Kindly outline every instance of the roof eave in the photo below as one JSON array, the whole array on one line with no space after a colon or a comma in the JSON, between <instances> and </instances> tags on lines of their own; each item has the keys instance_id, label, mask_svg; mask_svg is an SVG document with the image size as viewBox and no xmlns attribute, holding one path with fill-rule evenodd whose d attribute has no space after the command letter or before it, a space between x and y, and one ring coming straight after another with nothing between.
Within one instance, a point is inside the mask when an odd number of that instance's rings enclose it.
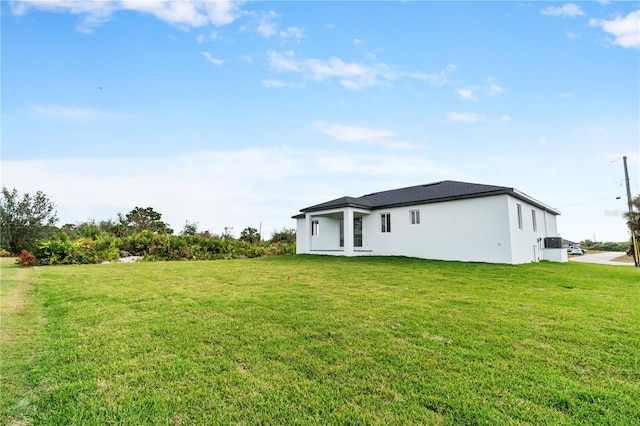
<instances>
[{"instance_id":1,"label":"roof eave","mask_svg":"<svg viewBox=\"0 0 640 426\"><path fill-rule=\"evenodd\" d=\"M320 211L337 209L349 207L370 210L374 208L374 207L356 203L345 203L339 204L329 206L315 207L313 206L299 210L304 213L311 212L315 212Z\"/></svg>"},{"instance_id":2,"label":"roof eave","mask_svg":"<svg viewBox=\"0 0 640 426\"><path fill-rule=\"evenodd\" d=\"M517 198L527 202L547 212L551 213L555 215L561 215L560 211L547 205L524 193L514 188L512 195Z\"/></svg>"}]
</instances>

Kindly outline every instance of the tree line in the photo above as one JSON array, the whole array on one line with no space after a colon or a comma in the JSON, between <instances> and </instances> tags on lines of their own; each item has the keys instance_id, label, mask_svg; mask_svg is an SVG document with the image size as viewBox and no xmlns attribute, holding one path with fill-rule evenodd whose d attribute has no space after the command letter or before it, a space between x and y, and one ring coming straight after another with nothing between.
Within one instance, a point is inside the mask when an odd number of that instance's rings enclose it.
<instances>
[{"instance_id":1,"label":"tree line","mask_svg":"<svg viewBox=\"0 0 640 426\"><path fill-rule=\"evenodd\" d=\"M3 186L0 201L0 251L3 256L19 255L18 262L25 265L80 264L116 261L120 258L134 256L150 260L202 260L226 258L255 257L270 255L295 254L295 230L288 228L273 232L269 240L263 240L256 228L246 227L236 239L232 227L225 227L221 234L198 230L198 223L186 221L182 231L176 234L169 224L162 221L162 215L151 207L136 207L126 214L117 213L117 218L97 221L93 220L56 227L58 221L55 205L41 190L34 195L20 194L16 189L10 190Z\"/></svg>"}]
</instances>

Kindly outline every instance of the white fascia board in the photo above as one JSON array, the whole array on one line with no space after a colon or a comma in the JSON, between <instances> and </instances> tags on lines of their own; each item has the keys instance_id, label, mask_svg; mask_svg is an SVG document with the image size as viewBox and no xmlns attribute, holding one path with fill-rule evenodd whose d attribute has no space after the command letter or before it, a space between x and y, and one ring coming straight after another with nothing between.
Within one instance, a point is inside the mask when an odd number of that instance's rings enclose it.
<instances>
[{"instance_id":1,"label":"white fascia board","mask_svg":"<svg viewBox=\"0 0 640 426\"><path fill-rule=\"evenodd\" d=\"M516 197L528 202L531 204L551 213L557 215L561 215L560 211L547 205L536 199L514 188L513 187L513 192Z\"/></svg>"}]
</instances>

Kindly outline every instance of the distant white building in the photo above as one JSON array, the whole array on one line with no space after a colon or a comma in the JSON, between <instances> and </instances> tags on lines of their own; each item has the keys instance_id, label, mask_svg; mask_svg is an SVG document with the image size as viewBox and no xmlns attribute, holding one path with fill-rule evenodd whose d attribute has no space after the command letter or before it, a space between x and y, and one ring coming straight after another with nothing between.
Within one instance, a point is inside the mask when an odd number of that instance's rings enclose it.
<instances>
[{"instance_id":1,"label":"distant white building","mask_svg":"<svg viewBox=\"0 0 640 426\"><path fill-rule=\"evenodd\" d=\"M561 213L513 188L452 181L443 181L434 183L373 193L359 197L343 197L301 209L301 214L292 217L297 220L297 253L304 253L355 256L369 255L404 256L431 259L517 264L546 260L560 262L567 262L567 254L558 235L556 217Z\"/></svg>"}]
</instances>

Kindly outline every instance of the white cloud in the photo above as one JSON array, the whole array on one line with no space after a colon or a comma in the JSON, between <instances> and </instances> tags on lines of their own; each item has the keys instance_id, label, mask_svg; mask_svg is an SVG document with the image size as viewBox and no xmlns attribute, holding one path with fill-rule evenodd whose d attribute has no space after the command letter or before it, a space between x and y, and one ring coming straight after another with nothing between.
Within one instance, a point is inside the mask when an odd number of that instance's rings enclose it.
<instances>
[{"instance_id":1,"label":"white cloud","mask_svg":"<svg viewBox=\"0 0 640 426\"><path fill-rule=\"evenodd\" d=\"M262 85L266 88L299 88L304 87L300 84L296 83L285 82L278 80L269 79L265 80L262 80Z\"/></svg>"},{"instance_id":2,"label":"white cloud","mask_svg":"<svg viewBox=\"0 0 640 426\"><path fill-rule=\"evenodd\" d=\"M329 173L347 174L356 179L362 177L367 184L367 191L380 189L380 184L373 186L368 183L375 179L383 180L385 188L389 186L388 182L401 176L413 177L408 181L410 185L416 182L425 182L425 176L436 176L449 177L462 174L450 168L441 167L426 159L419 157L379 156L369 154L349 156L328 154L319 158L316 163Z\"/></svg>"},{"instance_id":3,"label":"white cloud","mask_svg":"<svg viewBox=\"0 0 640 426\"><path fill-rule=\"evenodd\" d=\"M2 161L3 183L24 192L44 191L56 204L61 224L94 219L101 220L115 217L118 212L126 213L136 206L150 206L163 215L162 219L179 231L186 221L198 222L201 230L208 229L220 233L226 225L234 227L236 235L247 226L257 227L260 223L268 238L272 230L296 226L291 217L304 207L344 195L358 196L392 184L402 186L460 176L465 174L437 164L426 158L412 154L403 156L393 153L382 155L337 152L333 150L294 150L283 146L232 151L207 151L160 158L123 158Z\"/></svg>"},{"instance_id":4,"label":"white cloud","mask_svg":"<svg viewBox=\"0 0 640 426\"><path fill-rule=\"evenodd\" d=\"M10 2L12 13L16 15L23 15L30 9L34 9L58 13L69 13L83 16L83 18L78 24L76 29L81 32L88 33L92 32L94 28L108 21L114 11L118 9L118 5L110 1L100 1L94 2L59 0L21 0L21 1Z\"/></svg>"},{"instance_id":5,"label":"white cloud","mask_svg":"<svg viewBox=\"0 0 640 426\"><path fill-rule=\"evenodd\" d=\"M203 43L206 41L212 41L219 40L220 38L219 32L215 30L211 30L206 34L201 34L197 36L196 41L199 43Z\"/></svg>"},{"instance_id":6,"label":"white cloud","mask_svg":"<svg viewBox=\"0 0 640 426\"><path fill-rule=\"evenodd\" d=\"M453 112L449 112L446 116L448 122L453 123L476 123L481 121L486 118L482 115L475 113Z\"/></svg>"},{"instance_id":7,"label":"white cloud","mask_svg":"<svg viewBox=\"0 0 640 426\"><path fill-rule=\"evenodd\" d=\"M304 74L308 79L318 82L335 79L346 89L357 90L373 86L384 85L401 78L408 78L420 80L426 80L435 85L443 84L447 74L451 72L456 67L451 65L439 73L433 74L427 74L419 72L401 72L395 71L385 64L381 63L366 64L353 62L348 63L337 57L332 57L326 60L314 59L297 59L293 50L280 53L271 50L267 52L269 68L275 72L292 72Z\"/></svg>"},{"instance_id":8,"label":"white cloud","mask_svg":"<svg viewBox=\"0 0 640 426\"><path fill-rule=\"evenodd\" d=\"M200 27L208 25L221 26L232 23L240 15L240 8L245 2L240 0L218 1L194 0L184 1L162 0L149 1L129 0L76 1L62 0L18 0L11 3L12 12L17 15L21 15L32 9L62 13L69 13L82 16L82 20L78 26L78 30L84 32L92 32L94 28L108 21L113 13L120 11L131 11L153 15L158 19L173 25L181 25L189 27Z\"/></svg>"},{"instance_id":9,"label":"white cloud","mask_svg":"<svg viewBox=\"0 0 640 426\"><path fill-rule=\"evenodd\" d=\"M273 51L267 51L270 69L276 72L291 72L304 73L310 79L314 81L319 82L331 79L338 79L343 87L354 90L377 85L382 84L384 80L394 79L395 78L386 65L382 64L377 64L369 65L354 63L347 63L338 58L334 57L327 60L311 59L298 60L293 52L278 53Z\"/></svg>"},{"instance_id":10,"label":"white cloud","mask_svg":"<svg viewBox=\"0 0 640 426\"><path fill-rule=\"evenodd\" d=\"M573 3L568 3L559 7L551 6L547 7L540 12L544 15L551 16L566 16L570 17L581 16L585 14L583 10L577 5Z\"/></svg>"},{"instance_id":11,"label":"white cloud","mask_svg":"<svg viewBox=\"0 0 640 426\"><path fill-rule=\"evenodd\" d=\"M602 30L610 34L614 37L613 44L623 47L640 49L640 10L630 13L625 17L618 16L614 19L610 20L591 19L589 23L592 26L598 26L602 28Z\"/></svg>"},{"instance_id":12,"label":"white cloud","mask_svg":"<svg viewBox=\"0 0 640 426\"><path fill-rule=\"evenodd\" d=\"M302 38L304 38L304 34L302 30L298 28L294 27L289 27L285 30L279 33L280 37L285 38L293 38L299 43Z\"/></svg>"},{"instance_id":13,"label":"white cloud","mask_svg":"<svg viewBox=\"0 0 640 426\"><path fill-rule=\"evenodd\" d=\"M321 121L315 121L314 128L318 131L328 135L337 140L352 143L363 143L390 148L420 149L423 146L409 142L396 139L394 133L388 130L371 128L362 126L353 125L345 126L346 125L331 124Z\"/></svg>"},{"instance_id":14,"label":"white cloud","mask_svg":"<svg viewBox=\"0 0 640 426\"><path fill-rule=\"evenodd\" d=\"M504 90L502 87L495 83L491 83L489 87L488 92L489 96L494 96L504 91Z\"/></svg>"},{"instance_id":15,"label":"white cloud","mask_svg":"<svg viewBox=\"0 0 640 426\"><path fill-rule=\"evenodd\" d=\"M276 12L271 11L260 14L259 22L256 30L259 34L265 38L268 38L277 33L276 27L276 23L274 21L277 16Z\"/></svg>"},{"instance_id":16,"label":"white cloud","mask_svg":"<svg viewBox=\"0 0 640 426\"><path fill-rule=\"evenodd\" d=\"M509 122L511 121L511 117L510 116L505 114L505 115L502 116L501 120L504 122Z\"/></svg>"},{"instance_id":17,"label":"white cloud","mask_svg":"<svg viewBox=\"0 0 640 426\"><path fill-rule=\"evenodd\" d=\"M316 130L329 135L338 140L352 142L365 141L384 138L389 138L394 136L394 133L388 130L374 129L361 126L346 126L326 123L326 122L319 121L314 123Z\"/></svg>"},{"instance_id":18,"label":"white cloud","mask_svg":"<svg viewBox=\"0 0 640 426\"><path fill-rule=\"evenodd\" d=\"M431 84L435 86L442 86L451 82L449 80L449 75L457 68L454 64L450 64L442 70L438 72L434 73L430 73L417 72L406 74L408 76L415 79L427 81Z\"/></svg>"},{"instance_id":19,"label":"white cloud","mask_svg":"<svg viewBox=\"0 0 640 426\"><path fill-rule=\"evenodd\" d=\"M457 92L457 96L462 100L475 100L477 99L474 95L472 90L470 89L458 89Z\"/></svg>"},{"instance_id":20,"label":"white cloud","mask_svg":"<svg viewBox=\"0 0 640 426\"><path fill-rule=\"evenodd\" d=\"M203 5L210 22L217 26L222 26L230 24L240 16L240 7L246 2L243 0L218 0L214 1L203 1L198 3Z\"/></svg>"},{"instance_id":21,"label":"white cloud","mask_svg":"<svg viewBox=\"0 0 640 426\"><path fill-rule=\"evenodd\" d=\"M295 57L295 53L292 51L288 51L281 53L277 53L271 50L267 52L269 67L273 70L277 72L302 72L305 68L303 61L298 61Z\"/></svg>"},{"instance_id":22,"label":"white cloud","mask_svg":"<svg viewBox=\"0 0 640 426\"><path fill-rule=\"evenodd\" d=\"M359 45L363 43L364 42L360 39L357 38L353 39L353 44L355 45Z\"/></svg>"},{"instance_id":23,"label":"white cloud","mask_svg":"<svg viewBox=\"0 0 640 426\"><path fill-rule=\"evenodd\" d=\"M284 82L276 80L263 80L262 83L264 87L271 88L279 88L286 87L286 85Z\"/></svg>"},{"instance_id":24,"label":"white cloud","mask_svg":"<svg viewBox=\"0 0 640 426\"><path fill-rule=\"evenodd\" d=\"M77 122L100 121L114 119L120 117L120 115L85 107L53 104L55 105L45 105L33 104L28 109L29 112L38 116L59 121Z\"/></svg>"},{"instance_id":25,"label":"white cloud","mask_svg":"<svg viewBox=\"0 0 640 426\"><path fill-rule=\"evenodd\" d=\"M462 100L473 101L478 99L477 93L485 94L492 97L504 91L503 87L497 84L493 78L488 78L487 81L488 86L476 86L461 88L456 91L457 97ZM452 65L453 69L456 68Z\"/></svg>"},{"instance_id":26,"label":"white cloud","mask_svg":"<svg viewBox=\"0 0 640 426\"><path fill-rule=\"evenodd\" d=\"M202 55L207 61L216 66L221 66L224 62L223 60L216 58L215 58L208 52L202 51L204 52L201 52Z\"/></svg>"}]
</instances>

